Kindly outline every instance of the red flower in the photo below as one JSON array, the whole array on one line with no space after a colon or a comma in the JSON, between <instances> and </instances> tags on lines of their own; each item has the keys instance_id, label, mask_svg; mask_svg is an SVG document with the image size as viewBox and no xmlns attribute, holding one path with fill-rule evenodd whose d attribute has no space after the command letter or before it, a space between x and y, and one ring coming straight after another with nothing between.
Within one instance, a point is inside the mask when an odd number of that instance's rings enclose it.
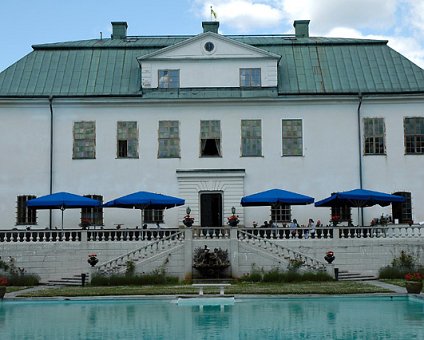
<instances>
[{"instance_id":1,"label":"red flower","mask_svg":"<svg viewBox=\"0 0 424 340\"><path fill-rule=\"evenodd\" d=\"M89 254L88 257L95 257L98 255L96 254L92 253L94 254Z\"/></svg>"},{"instance_id":2,"label":"red flower","mask_svg":"<svg viewBox=\"0 0 424 340\"><path fill-rule=\"evenodd\" d=\"M8 279L5 277L0 277L0 286L7 286L8 284Z\"/></svg>"},{"instance_id":3,"label":"red flower","mask_svg":"<svg viewBox=\"0 0 424 340\"><path fill-rule=\"evenodd\" d=\"M331 222L339 222L340 220L340 216L336 215L333 215L331 218Z\"/></svg>"},{"instance_id":4,"label":"red flower","mask_svg":"<svg viewBox=\"0 0 424 340\"><path fill-rule=\"evenodd\" d=\"M405 280L408 281L422 281L424 279L424 275L418 272L413 272L415 273L407 273L405 276Z\"/></svg>"},{"instance_id":5,"label":"red flower","mask_svg":"<svg viewBox=\"0 0 424 340\"><path fill-rule=\"evenodd\" d=\"M334 252L332 251L328 251L327 250L326 255L330 257L333 256L334 256Z\"/></svg>"}]
</instances>

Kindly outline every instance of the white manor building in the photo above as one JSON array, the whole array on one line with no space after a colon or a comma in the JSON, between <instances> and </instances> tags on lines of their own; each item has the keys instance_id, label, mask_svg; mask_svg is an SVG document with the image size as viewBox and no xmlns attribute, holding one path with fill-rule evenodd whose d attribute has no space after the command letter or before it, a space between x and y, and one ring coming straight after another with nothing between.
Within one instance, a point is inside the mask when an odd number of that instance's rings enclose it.
<instances>
[{"instance_id":1,"label":"white manor building","mask_svg":"<svg viewBox=\"0 0 424 340\"><path fill-rule=\"evenodd\" d=\"M118 209L74 209L65 211L65 229L78 229L82 219L88 219L90 224L110 230L120 223L125 228L134 228L142 223L170 228L181 227L186 208L190 207L195 226L209 227L225 225L233 206L240 219L240 227L273 219L280 227L294 218L305 225L310 217L328 224L332 209L313 206L240 207L240 197L269 189L279 188L322 199L334 192L361 188L401 195L406 198L405 204L339 212L346 223L350 217L354 225L368 225L375 216L388 215L401 224L424 221L424 71L387 45L387 41L309 36L309 20L294 21L295 34L291 35L230 36L218 34L219 22L203 22L203 32L193 36L127 36L127 22L112 22L113 33L110 39L96 39L35 45L32 52L0 73L0 229L54 229L60 226L60 211L33 211L26 208L26 200L62 190L106 201L140 190L156 192L186 199L186 206L162 211L146 211L141 223L139 210Z\"/></svg>"}]
</instances>

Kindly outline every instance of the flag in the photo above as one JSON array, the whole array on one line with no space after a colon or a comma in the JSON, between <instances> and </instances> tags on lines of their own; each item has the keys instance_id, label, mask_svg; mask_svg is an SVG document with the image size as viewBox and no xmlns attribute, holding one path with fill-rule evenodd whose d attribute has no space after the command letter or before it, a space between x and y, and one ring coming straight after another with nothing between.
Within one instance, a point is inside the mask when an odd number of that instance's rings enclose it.
<instances>
[{"instance_id":1,"label":"flag","mask_svg":"<svg viewBox=\"0 0 424 340\"><path fill-rule=\"evenodd\" d=\"M217 19L217 15L215 11L213 9L211 5L210 9L211 13L211 18L214 17L212 18Z\"/></svg>"}]
</instances>

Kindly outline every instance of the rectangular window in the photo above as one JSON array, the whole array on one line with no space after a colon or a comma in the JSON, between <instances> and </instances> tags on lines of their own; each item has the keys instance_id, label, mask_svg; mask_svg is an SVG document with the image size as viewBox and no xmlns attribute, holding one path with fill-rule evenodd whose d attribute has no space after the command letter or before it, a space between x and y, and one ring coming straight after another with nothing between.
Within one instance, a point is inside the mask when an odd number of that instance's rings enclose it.
<instances>
[{"instance_id":1,"label":"rectangular window","mask_svg":"<svg viewBox=\"0 0 424 340\"><path fill-rule=\"evenodd\" d=\"M221 157L221 135L220 120L209 120L207 121L200 121L200 130L201 138L200 142L201 154L200 152L201 157Z\"/></svg>"},{"instance_id":2,"label":"rectangular window","mask_svg":"<svg viewBox=\"0 0 424 340\"><path fill-rule=\"evenodd\" d=\"M282 152L283 156L303 156L303 149L302 126L302 120L298 119L289 119L282 121Z\"/></svg>"},{"instance_id":3,"label":"rectangular window","mask_svg":"<svg viewBox=\"0 0 424 340\"><path fill-rule=\"evenodd\" d=\"M103 226L103 209L100 205L100 207L90 207L82 208L81 211L81 226L83 227L96 226ZM99 195L85 195L83 196L89 198L103 202L103 196Z\"/></svg>"},{"instance_id":4,"label":"rectangular window","mask_svg":"<svg viewBox=\"0 0 424 340\"><path fill-rule=\"evenodd\" d=\"M347 206L343 206L339 207L332 207L331 210L331 219L335 221L344 222L342 221L347 222L351 221L351 207Z\"/></svg>"},{"instance_id":5,"label":"rectangular window","mask_svg":"<svg viewBox=\"0 0 424 340\"><path fill-rule=\"evenodd\" d=\"M26 206L27 201L36 198L36 196L30 195L23 195L17 197L17 214L16 225L35 225L37 224L36 217L36 209L29 207Z\"/></svg>"},{"instance_id":6,"label":"rectangular window","mask_svg":"<svg viewBox=\"0 0 424 340\"><path fill-rule=\"evenodd\" d=\"M259 68L243 68L241 69L240 70L240 87L260 87L261 85L261 69Z\"/></svg>"},{"instance_id":7,"label":"rectangular window","mask_svg":"<svg viewBox=\"0 0 424 340\"><path fill-rule=\"evenodd\" d=\"M383 118L364 118L364 155L383 155L386 153L385 146L385 126Z\"/></svg>"},{"instance_id":8,"label":"rectangular window","mask_svg":"<svg viewBox=\"0 0 424 340\"><path fill-rule=\"evenodd\" d=\"M291 221L291 205L285 204L277 204L279 205L272 206L271 209L271 219L275 222L285 223Z\"/></svg>"},{"instance_id":9,"label":"rectangular window","mask_svg":"<svg viewBox=\"0 0 424 340\"><path fill-rule=\"evenodd\" d=\"M158 144L159 144L158 151L158 158L176 158L180 157L180 150L179 127L179 121L159 121Z\"/></svg>"},{"instance_id":10,"label":"rectangular window","mask_svg":"<svg viewBox=\"0 0 424 340\"><path fill-rule=\"evenodd\" d=\"M82 121L80 122L74 122L73 133L74 140L73 143L73 159L95 159L96 143L96 138L95 121Z\"/></svg>"},{"instance_id":11,"label":"rectangular window","mask_svg":"<svg viewBox=\"0 0 424 340\"><path fill-rule=\"evenodd\" d=\"M411 118L404 118L404 134L405 154L424 154L424 117L415 117Z\"/></svg>"},{"instance_id":12,"label":"rectangular window","mask_svg":"<svg viewBox=\"0 0 424 340\"><path fill-rule=\"evenodd\" d=\"M180 79L179 70L170 70L166 69L168 70L159 70L158 73L159 84L158 85L159 88L179 88L180 86Z\"/></svg>"},{"instance_id":13,"label":"rectangular window","mask_svg":"<svg viewBox=\"0 0 424 340\"><path fill-rule=\"evenodd\" d=\"M146 223L163 223L163 209L144 209L143 212L143 222Z\"/></svg>"},{"instance_id":14,"label":"rectangular window","mask_svg":"<svg viewBox=\"0 0 424 340\"><path fill-rule=\"evenodd\" d=\"M137 122L133 121L118 121L117 124L117 158L139 158L138 149L138 131Z\"/></svg>"},{"instance_id":15,"label":"rectangular window","mask_svg":"<svg viewBox=\"0 0 424 340\"><path fill-rule=\"evenodd\" d=\"M243 157L247 157L262 156L262 152L261 145L262 147L261 126L261 120L241 120L241 154Z\"/></svg>"}]
</instances>

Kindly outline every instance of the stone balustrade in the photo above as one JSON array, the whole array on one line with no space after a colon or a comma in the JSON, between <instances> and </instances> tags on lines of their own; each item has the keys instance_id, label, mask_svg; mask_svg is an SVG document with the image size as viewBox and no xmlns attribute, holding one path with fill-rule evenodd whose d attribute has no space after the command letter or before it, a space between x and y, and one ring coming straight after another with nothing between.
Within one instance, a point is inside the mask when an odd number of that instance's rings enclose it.
<instances>
[{"instance_id":1,"label":"stone balustrade","mask_svg":"<svg viewBox=\"0 0 424 340\"><path fill-rule=\"evenodd\" d=\"M207 228L195 227L191 228L194 239L229 239L231 229L243 230L246 234L256 238L284 240L301 240L352 239L364 238L409 239L420 239L424 238L424 225L392 225L380 226L336 226L320 227L316 229L314 234L307 228L298 228L294 231L288 228L257 228L240 226L236 228L226 226L218 228ZM93 229L85 230L77 229L53 230L0 230L0 243L5 242L25 242L30 243L37 242L108 242L112 241L117 242L123 242L152 241L164 239L186 229L176 228L163 228L161 229Z\"/></svg>"}]
</instances>

